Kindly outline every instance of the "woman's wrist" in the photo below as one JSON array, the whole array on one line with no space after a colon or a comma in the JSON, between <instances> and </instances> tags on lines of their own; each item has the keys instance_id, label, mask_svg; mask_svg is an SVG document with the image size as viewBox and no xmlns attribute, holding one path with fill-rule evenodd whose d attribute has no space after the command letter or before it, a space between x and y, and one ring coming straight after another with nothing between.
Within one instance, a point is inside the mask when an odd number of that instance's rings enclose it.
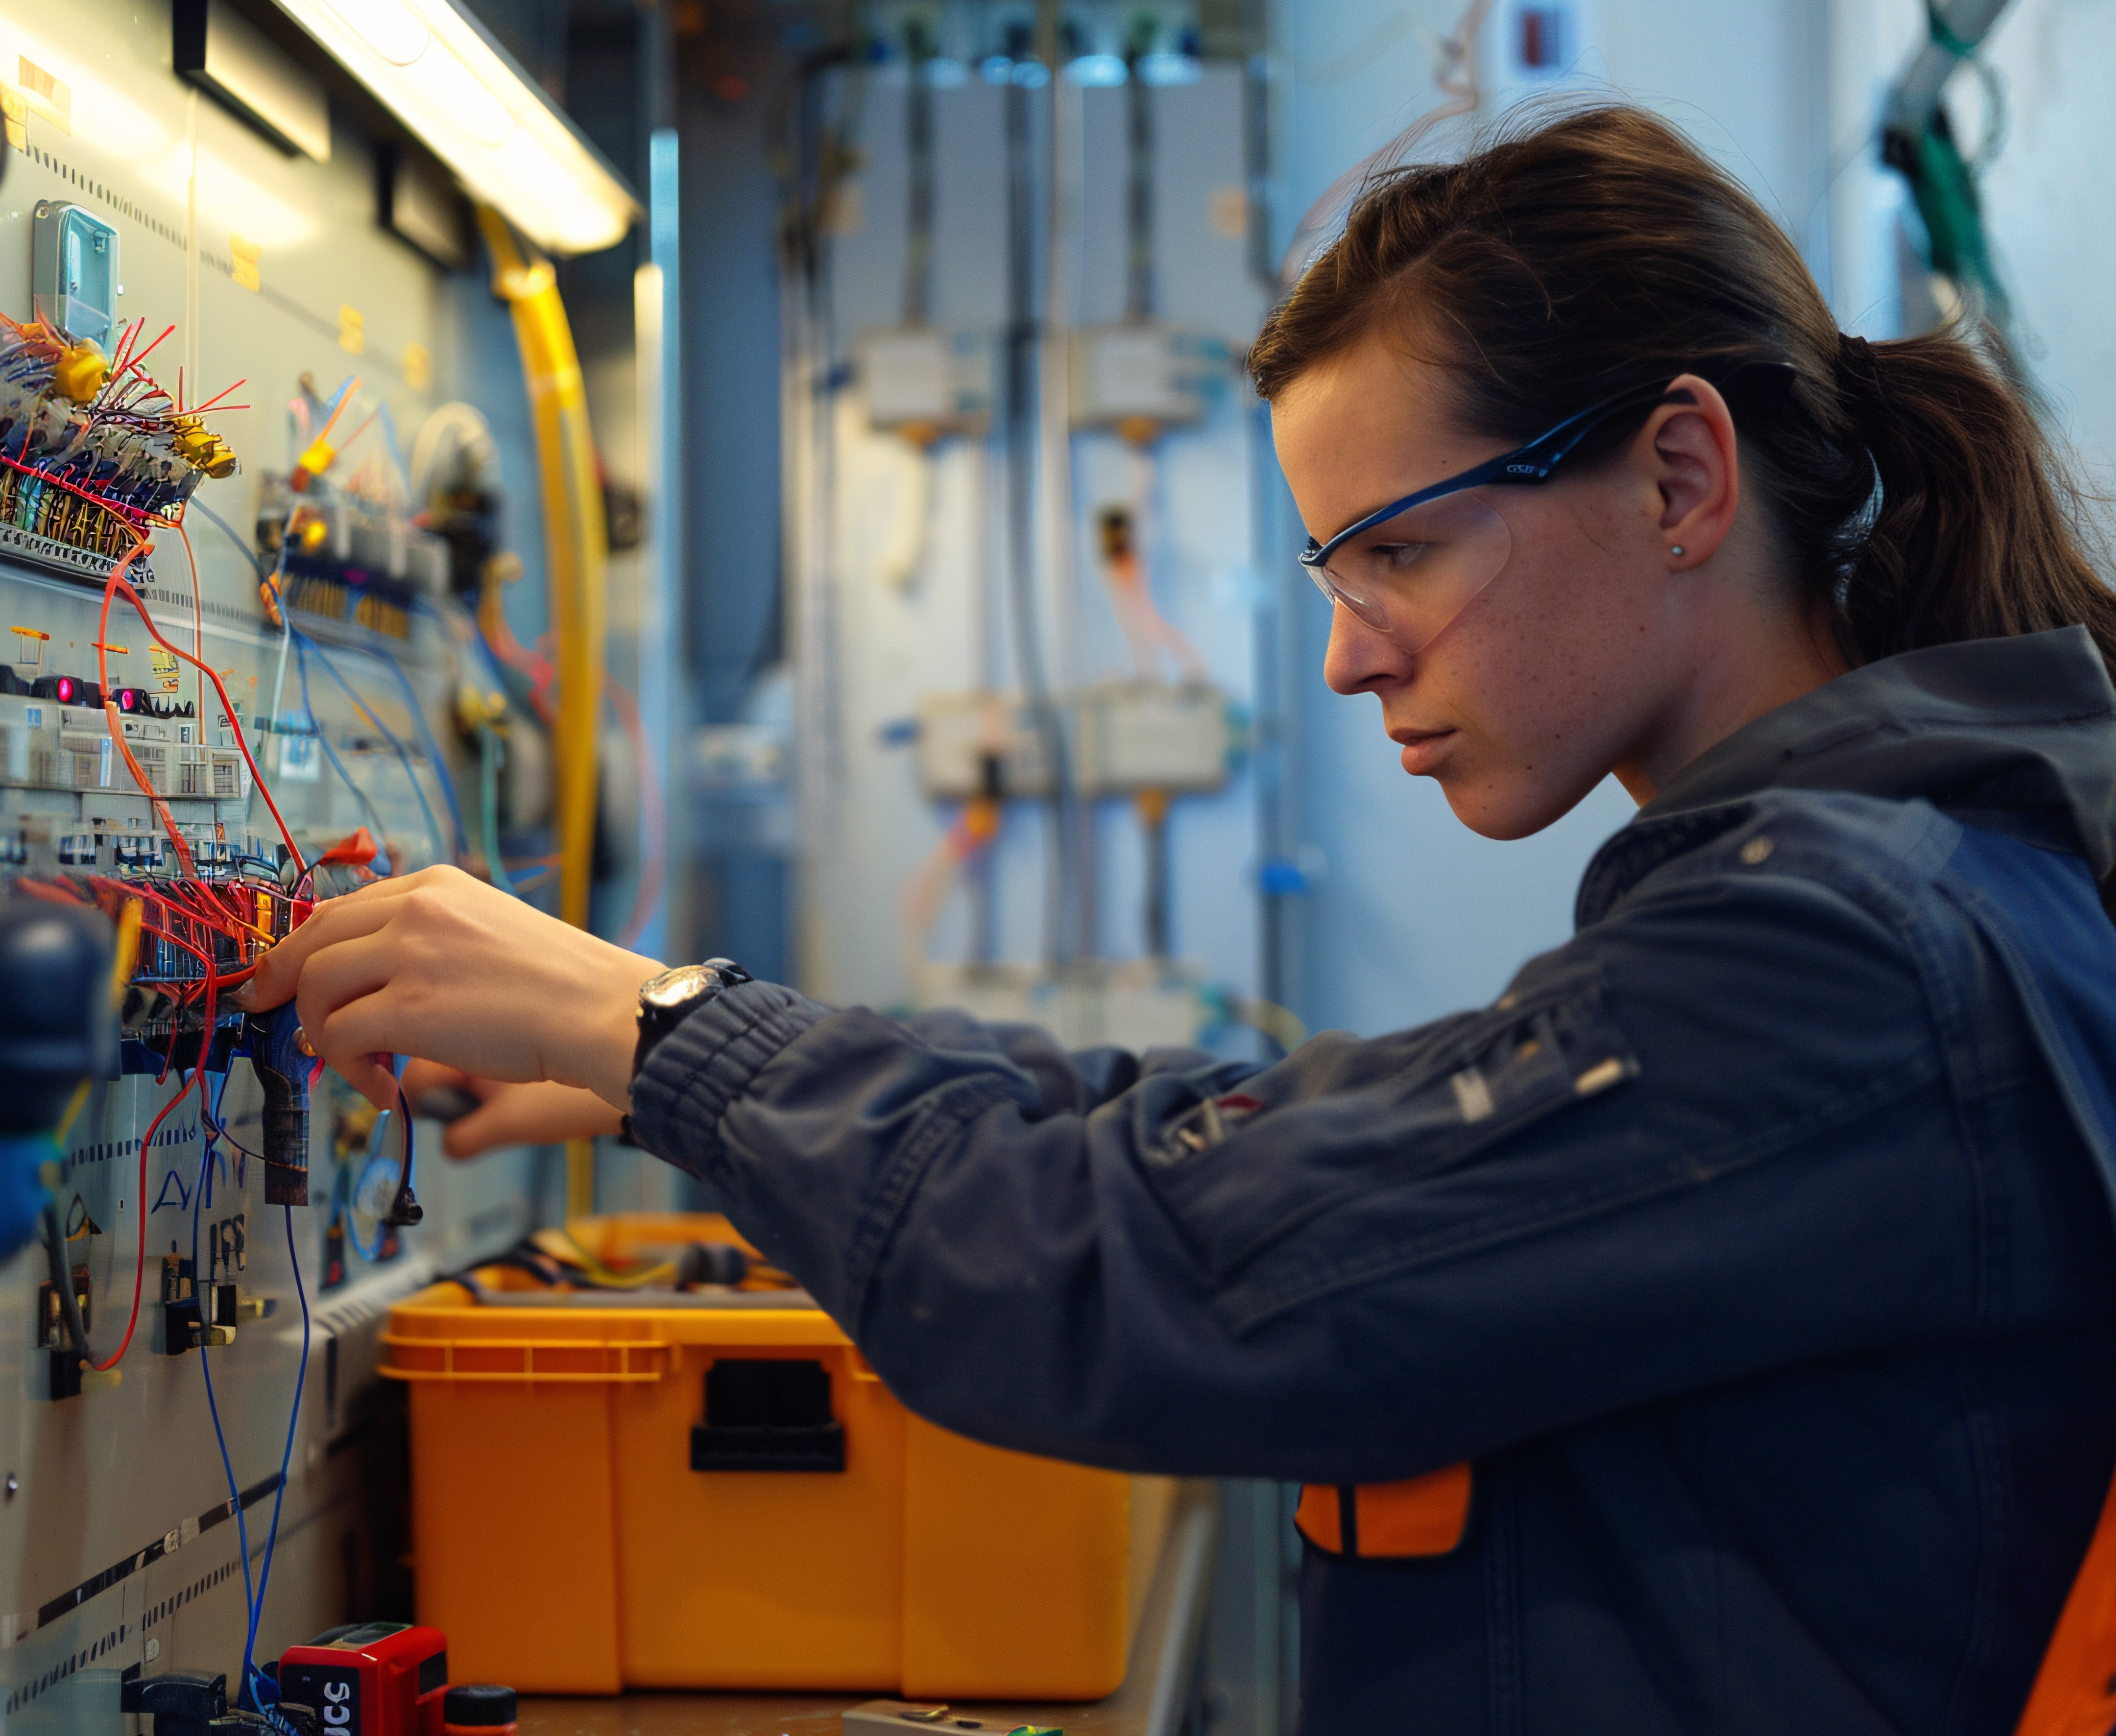
<instances>
[{"instance_id":1,"label":"woman's wrist","mask_svg":"<svg viewBox=\"0 0 2116 1736\"><path fill-rule=\"evenodd\" d=\"M588 1089L620 1113L628 1112L638 1031L638 997L641 986L665 969L656 961L611 949L615 953L599 986L582 999L576 1018L567 1018L552 1054L559 1065L553 1069L553 1077Z\"/></svg>"}]
</instances>

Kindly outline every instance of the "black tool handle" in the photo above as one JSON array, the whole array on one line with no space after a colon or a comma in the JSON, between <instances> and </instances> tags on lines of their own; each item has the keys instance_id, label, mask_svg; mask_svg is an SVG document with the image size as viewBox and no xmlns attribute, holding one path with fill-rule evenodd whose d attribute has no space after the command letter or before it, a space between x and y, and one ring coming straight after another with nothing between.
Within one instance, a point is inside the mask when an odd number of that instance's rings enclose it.
<instances>
[{"instance_id":1,"label":"black tool handle","mask_svg":"<svg viewBox=\"0 0 2116 1736\"><path fill-rule=\"evenodd\" d=\"M265 1164L265 1198L269 1204L306 1206L310 1135L308 1080L314 1063L302 1054L297 1042L298 1020L295 1004L290 1003L265 1013L251 1015L245 1021L251 1063L263 1091L263 1155Z\"/></svg>"}]
</instances>

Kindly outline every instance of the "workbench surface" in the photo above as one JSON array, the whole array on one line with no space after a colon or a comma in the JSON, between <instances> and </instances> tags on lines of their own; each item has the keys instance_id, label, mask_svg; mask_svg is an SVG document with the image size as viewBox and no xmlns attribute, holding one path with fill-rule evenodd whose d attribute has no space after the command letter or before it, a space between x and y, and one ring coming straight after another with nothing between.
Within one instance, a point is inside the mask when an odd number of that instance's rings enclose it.
<instances>
[{"instance_id":1,"label":"workbench surface","mask_svg":"<svg viewBox=\"0 0 2116 1736\"><path fill-rule=\"evenodd\" d=\"M612 1698L541 1698L523 1701L520 1717L520 1736L840 1736L840 1713L872 1697L783 1694L633 1693ZM1138 1736L1148 1728L1144 1706L1128 1705L1125 1691L1107 1700L1087 1705L996 1707L963 1705L951 1709L960 1716L980 1720L982 1736L1001 1736L1021 1724L1058 1727L1068 1736ZM947 1736L970 1736L953 1725L941 1725Z\"/></svg>"}]
</instances>

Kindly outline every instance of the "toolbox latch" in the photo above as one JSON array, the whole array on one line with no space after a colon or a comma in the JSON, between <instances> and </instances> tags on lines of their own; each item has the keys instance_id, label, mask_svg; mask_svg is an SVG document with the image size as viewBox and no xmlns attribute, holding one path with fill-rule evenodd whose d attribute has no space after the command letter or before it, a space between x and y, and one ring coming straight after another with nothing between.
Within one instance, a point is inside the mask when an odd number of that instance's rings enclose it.
<instances>
[{"instance_id":1,"label":"toolbox latch","mask_svg":"<svg viewBox=\"0 0 2116 1736\"><path fill-rule=\"evenodd\" d=\"M831 1412L830 1373L819 1360L741 1358L718 1360L705 1374L705 1422L692 1430L691 1467L695 1472L843 1472L845 1467L844 1430Z\"/></svg>"}]
</instances>

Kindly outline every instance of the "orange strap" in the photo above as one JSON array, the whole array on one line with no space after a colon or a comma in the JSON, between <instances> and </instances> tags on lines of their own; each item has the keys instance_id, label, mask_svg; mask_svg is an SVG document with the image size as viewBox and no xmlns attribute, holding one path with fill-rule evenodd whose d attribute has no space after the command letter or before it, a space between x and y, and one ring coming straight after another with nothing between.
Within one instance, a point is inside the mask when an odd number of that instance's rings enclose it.
<instances>
[{"instance_id":1,"label":"orange strap","mask_svg":"<svg viewBox=\"0 0 2116 1736\"><path fill-rule=\"evenodd\" d=\"M1429 1556L1449 1554L1459 1545L1466 1527L1473 1486L1472 1466L1465 1462L1424 1476L1390 1484L1359 1486L1305 1485L1295 1516L1296 1527L1309 1541L1329 1553L1364 1558Z\"/></svg>"},{"instance_id":2,"label":"orange strap","mask_svg":"<svg viewBox=\"0 0 2116 1736\"><path fill-rule=\"evenodd\" d=\"M2106 1736L2116 1722L2116 1484L2112 1486L2086 1554L2067 1598L2015 1736Z\"/></svg>"}]
</instances>

